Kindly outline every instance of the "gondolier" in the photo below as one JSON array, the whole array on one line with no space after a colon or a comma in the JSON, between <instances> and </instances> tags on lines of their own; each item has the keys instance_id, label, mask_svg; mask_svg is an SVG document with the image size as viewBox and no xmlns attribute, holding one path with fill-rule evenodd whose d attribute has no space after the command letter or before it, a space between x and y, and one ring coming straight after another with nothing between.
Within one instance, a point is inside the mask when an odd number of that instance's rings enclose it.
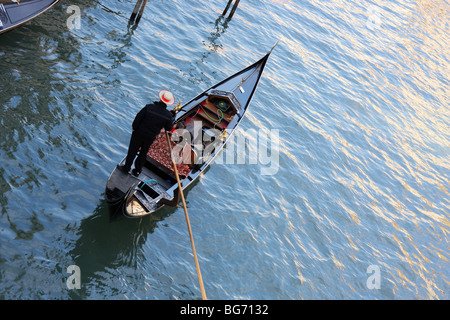
<instances>
[{"instance_id":1,"label":"gondolier","mask_svg":"<svg viewBox=\"0 0 450 320\"><path fill-rule=\"evenodd\" d=\"M126 164L117 166L119 170L125 173L129 172L136 156L139 150L139 154L134 163L135 168L133 169L132 174L137 177L140 173L145 162L147 151L163 127L167 131L172 130L173 117L172 113L168 110L166 108L174 103L175 99L172 93L167 90L161 90L159 93L159 100L142 108L136 116L132 124L132 133L125 163Z\"/></svg>"}]
</instances>

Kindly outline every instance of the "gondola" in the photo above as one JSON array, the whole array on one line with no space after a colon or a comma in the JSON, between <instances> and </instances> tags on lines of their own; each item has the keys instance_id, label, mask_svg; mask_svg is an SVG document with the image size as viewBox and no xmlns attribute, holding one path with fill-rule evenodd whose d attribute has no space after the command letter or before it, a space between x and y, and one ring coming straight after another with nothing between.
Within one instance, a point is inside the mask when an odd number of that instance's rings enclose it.
<instances>
[{"instance_id":1,"label":"gondola","mask_svg":"<svg viewBox=\"0 0 450 320\"><path fill-rule=\"evenodd\" d=\"M0 0L0 34L4 33L17 27L40 15L55 5L60 0Z\"/></svg>"},{"instance_id":2,"label":"gondola","mask_svg":"<svg viewBox=\"0 0 450 320\"><path fill-rule=\"evenodd\" d=\"M225 145L241 122L247 110L273 47L270 52L258 61L206 90L182 106L180 104L171 111L175 113L174 128L171 133L172 154L177 165L177 170L183 190L193 183L208 167ZM110 215L121 215L127 217L141 217L152 213L166 205L177 206L179 202L179 190L170 154L166 133L163 128L147 153L144 168L138 177L125 173L115 168L108 179L105 190L105 197L109 205ZM118 164L124 164L126 157Z\"/></svg>"}]
</instances>

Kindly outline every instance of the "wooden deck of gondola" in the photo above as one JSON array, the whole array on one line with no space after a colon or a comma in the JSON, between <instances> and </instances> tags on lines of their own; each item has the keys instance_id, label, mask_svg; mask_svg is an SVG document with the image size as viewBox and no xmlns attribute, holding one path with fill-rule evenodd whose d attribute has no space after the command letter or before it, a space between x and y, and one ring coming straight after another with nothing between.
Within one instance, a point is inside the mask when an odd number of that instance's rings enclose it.
<instances>
[{"instance_id":1,"label":"wooden deck of gondola","mask_svg":"<svg viewBox=\"0 0 450 320\"><path fill-rule=\"evenodd\" d=\"M116 168L114 172L111 176L108 182L108 186L112 191L115 187L119 191L124 194L132 187L136 184L141 181L145 182L149 179L153 179L157 181L157 183L167 189L172 185L170 183L159 176L152 171L145 167L144 167L138 178L129 173L122 172Z\"/></svg>"},{"instance_id":2,"label":"wooden deck of gondola","mask_svg":"<svg viewBox=\"0 0 450 320\"><path fill-rule=\"evenodd\" d=\"M161 204L169 204L176 205L177 200L166 192L171 186L173 182L172 178L167 176L165 178L150 164L152 163L148 161L137 178L131 174L131 170L127 173L121 171L116 168L113 171L107 183L106 189L108 202L110 206L110 215L116 217L123 209L126 204L126 195L140 184L141 185L147 183L149 187L153 189L157 195L154 199L150 197L144 192L136 194L139 201L150 208L157 209L152 203L152 200L156 199L162 199ZM175 194L175 198L177 198L177 194ZM123 164L124 160L120 163ZM152 160L148 158L147 160Z\"/></svg>"}]
</instances>

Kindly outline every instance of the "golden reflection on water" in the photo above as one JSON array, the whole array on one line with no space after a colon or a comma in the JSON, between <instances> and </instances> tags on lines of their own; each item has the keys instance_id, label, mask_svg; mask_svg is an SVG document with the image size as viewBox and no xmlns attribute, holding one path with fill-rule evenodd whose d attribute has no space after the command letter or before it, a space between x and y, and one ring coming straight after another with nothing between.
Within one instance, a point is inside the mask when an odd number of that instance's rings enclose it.
<instances>
[{"instance_id":1,"label":"golden reflection on water","mask_svg":"<svg viewBox=\"0 0 450 320\"><path fill-rule=\"evenodd\" d=\"M379 56L363 57L360 48L361 34L369 39L373 37L365 27L351 35L346 28L337 32L354 47L348 55L367 61L362 75L361 69L354 73L362 85L368 88L375 87L374 95L379 101L368 101L358 97L358 103L375 113L372 122L366 122L345 112L341 114L345 120L333 119L300 101L308 118L291 109L282 111L299 126L322 137L329 142L331 147L351 163L351 167L334 167L333 179L351 192L364 211L358 212L341 198L335 201L357 226L362 228L370 215L380 218L396 231L384 235L393 240L397 248L396 257L407 263L411 270L406 270L385 264L385 268L394 280L391 284L395 293L401 285L416 293L417 297L434 299L446 294L444 288L437 286L436 281L449 285L449 280L443 275L436 274L430 265L430 255L442 260L443 266L450 261L448 249L450 226L449 216L450 128L449 87L441 84L448 84L450 69L450 31L448 25L448 15L450 7L445 1L417 1L414 5L400 0L390 11L382 10L381 24L375 32L377 38L372 39L374 48L379 49ZM313 51L300 42L286 35L281 40L306 68L311 67L323 78L342 78L332 61L325 60L319 51ZM328 9L343 20L356 26L355 13L366 14L364 8L349 7L347 1L332 1L333 8ZM439 247L415 237L425 225L439 243ZM350 125L362 135L364 143L349 141L342 133ZM324 217L319 215L304 197L301 201L316 221L323 223ZM305 167L285 145L282 152L306 172ZM329 22L309 11L307 16L319 26ZM345 264L331 251L331 259L337 268L345 268ZM385 167L383 174L387 178L384 182L382 176L376 176L371 170L378 166ZM274 82L288 91L296 88L273 77ZM347 235L349 246L357 251L358 245L352 235ZM321 259L317 249L310 247L308 253L315 259ZM418 295L419 286L425 287L427 293L426 297ZM374 246L369 247L381 257L389 255L380 251ZM339 130L329 130L331 122L338 122ZM303 92L312 99L320 94L316 92ZM287 21L274 16L280 25L286 25ZM299 267L299 277L303 283L305 278ZM356 92L349 90L345 94L359 96ZM418 285L415 276L424 280ZM305 16L306 12L298 11L298 16ZM291 10L299 10L298 6L293 5Z\"/></svg>"}]
</instances>

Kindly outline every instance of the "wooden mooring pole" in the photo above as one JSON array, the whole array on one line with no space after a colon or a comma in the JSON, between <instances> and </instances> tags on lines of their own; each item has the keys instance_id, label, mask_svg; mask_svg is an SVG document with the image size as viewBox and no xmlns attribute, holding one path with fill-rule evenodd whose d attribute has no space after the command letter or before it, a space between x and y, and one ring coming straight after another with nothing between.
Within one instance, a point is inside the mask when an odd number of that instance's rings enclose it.
<instances>
[{"instance_id":1,"label":"wooden mooring pole","mask_svg":"<svg viewBox=\"0 0 450 320\"><path fill-rule=\"evenodd\" d=\"M240 0L236 0L231 10L230 14L227 19L230 20L234 14L239 4ZM225 16L233 1L234 0L229 0L226 7L223 12L222 15Z\"/></svg>"},{"instance_id":2,"label":"wooden mooring pole","mask_svg":"<svg viewBox=\"0 0 450 320\"><path fill-rule=\"evenodd\" d=\"M129 25L134 25L136 28L142 16L146 5L147 5L148 1L149 0L138 0L132 13L129 20Z\"/></svg>"}]
</instances>

